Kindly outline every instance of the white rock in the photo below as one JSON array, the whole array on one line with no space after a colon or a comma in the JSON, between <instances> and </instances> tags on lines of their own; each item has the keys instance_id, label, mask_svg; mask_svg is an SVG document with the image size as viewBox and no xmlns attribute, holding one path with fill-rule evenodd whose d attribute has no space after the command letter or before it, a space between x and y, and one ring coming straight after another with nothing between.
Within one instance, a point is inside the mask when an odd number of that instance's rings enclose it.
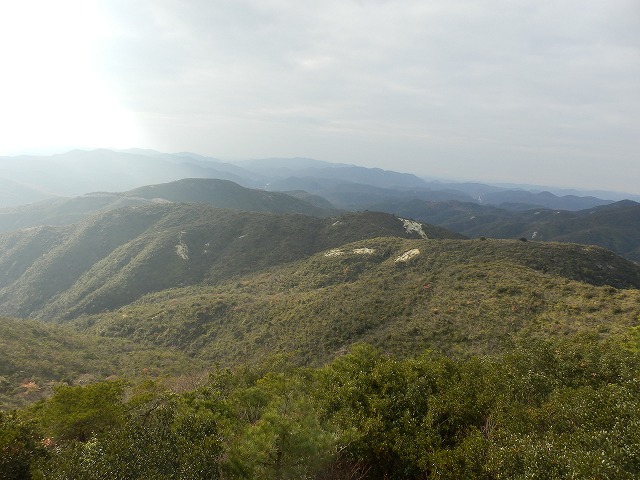
<instances>
[{"instance_id":1,"label":"white rock","mask_svg":"<svg viewBox=\"0 0 640 480\"><path fill-rule=\"evenodd\" d=\"M396 264L397 263L402 262L406 262L420 254L420 253L419 249L413 249L404 253L395 259Z\"/></svg>"},{"instance_id":2,"label":"white rock","mask_svg":"<svg viewBox=\"0 0 640 480\"><path fill-rule=\"evenodd\" d=\"M418 222L398 217L398 220L402 221L404 228L407 233L415 232L421 237L425 239L429 239L423 230L422 225Z\"/></svg>"}]
</instances>

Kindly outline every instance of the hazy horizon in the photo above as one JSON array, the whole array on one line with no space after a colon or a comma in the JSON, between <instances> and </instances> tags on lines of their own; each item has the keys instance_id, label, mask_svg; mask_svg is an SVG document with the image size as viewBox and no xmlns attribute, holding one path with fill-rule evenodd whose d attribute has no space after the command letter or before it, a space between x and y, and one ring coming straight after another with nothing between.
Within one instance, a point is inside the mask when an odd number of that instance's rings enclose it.
<instances>
[{"instance_id":1,"label":"hazy horizon","mask_svg":"<svg viewBox=\"0 0 640 480\"><path fill-rule=\"evenodd\" d=\"M557 195L595 196L604 199L615 201L629 199L640 202L640 194L628 191L599 189L579 188L558 184L536 184L521 182L481 181L473 178L455 177L439 177L431 175L422 175L415 172L404 170L395 170L391 168L383 168L383 170L406 174L412 174L427 182L462 184L471 184L475 183L489 185L506 189L525 190L535 192L549 191ZM346 163L328 162L324 160L307 157L273 157L251 158L220 158L201 155L196 152L162 152L152 149L143 149L135 147L123 149L105 148L92 149L75 148L70 150L53 151L49 153L28 152L11 155L0 155L0 160L24 157L40 161L42 158L55 157L64 159L64 168L68 168L80 159L76 152L85 152L89 153L104 150L145 156L152 153L162 156L166 155L181 156L188 154L194 154L200 156L209 161L227 163L245 168L246 162L267 161L276 159L289 160L312 160L330 164L371 168L380 168L378 167L368 167L354 163ZM120 160L117 167L122 169L121 174L130 174ZM78 164L78 171L87 169ZM74 153L73 158L69 158L66 154ZM138 186L143 186L148 183L143 182ZM215 170L215 162L211 165ZM10 179L10 175L4 179ZM1 173L0 178L4 178ZM248 172L253 169L249 168Z\"/></svg>"},{"instance_id":2,"label":"hazy horizon","mask_svg":"<svg viewBox=\"0 0 640 480\"><path fill-rule=\"evenodd\" d=\"M491 183L509 183L640 194L637 180L640 176L640 4L634 0L534 2L525 4L496 0L450 2L437 0L295 2L291 0L265 1L142 0L134 3L115 0L28 0L0 5L0 57L6 73L0 80L1 127L0 155L59 153L76 148L148 148L164 152L189 151L216 158L305 157L417 174L424 177Z\"/></svg>"}]
</instances>

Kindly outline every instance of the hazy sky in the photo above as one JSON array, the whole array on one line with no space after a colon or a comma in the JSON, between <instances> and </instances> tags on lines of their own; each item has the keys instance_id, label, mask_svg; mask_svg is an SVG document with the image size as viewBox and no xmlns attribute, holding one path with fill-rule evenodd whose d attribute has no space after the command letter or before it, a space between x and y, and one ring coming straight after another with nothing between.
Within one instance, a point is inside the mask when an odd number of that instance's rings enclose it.
<instances>
[{"instance_id":1,"label":"hazy sky","mask_svg":"<svg viewBox=\"0 0 640 480\"><path fill-rule=\"evenodd\" d=\"M61 151L77 147L146 147L168 152L190 151L222 158L301 156L451 178L609 189L640 193L640 0L308 0L22 0L0 5L0 154Z\"/></svg>"}]
</instances>

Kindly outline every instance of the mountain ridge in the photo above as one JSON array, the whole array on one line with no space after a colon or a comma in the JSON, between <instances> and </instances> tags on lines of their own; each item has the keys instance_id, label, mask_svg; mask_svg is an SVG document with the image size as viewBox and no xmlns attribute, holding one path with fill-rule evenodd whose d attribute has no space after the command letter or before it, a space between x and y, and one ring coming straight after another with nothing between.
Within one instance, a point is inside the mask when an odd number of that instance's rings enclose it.
<instances>
[{"instance_id":1,"label":"mountain ridge","mask_svg":"<svg viewBox=\"0 0 640 480\"><path fill-rule=\"evenodd\" d=\"M25 230L0 235L0 262L11 274L0 278L0 311L8 316L64 317L69 318L81 312L96 312L126 304L149 292L182 285L216 282L278 264L297 260L323 249L370 237L390 235L419 239L423 228L430 238L462 238L439 227L415 224L416 228L410 230L403 221L389 214L368 212L346 214L333 218L321 218L298 214L283 215L222 209L200 204L168 204L160 203L108 211L71 226Z\"/></svg>"},{"instance_id":2,"label":"mountain ridge","mask_svg":"<svg viewBox=\"0 0 640 480\"><path fill-rule=\"evenodd\" d=\"M640 322L640 267L601 248L577 245L495 240L447 240L427 241L380 237L359 241L317 253L308 258L212 286L199 285L153 293L117 310L83 317L72 322L76 327L98 335L123 337L151 345L175 347L205 361L231 363L257 360L271 351L294 355L304 364L322 365L356 342L367 342L396 355L413 355L431 347L451 355L495 354L523 335L565 335L597 328L603 334L619 334Z\"/></svg>"},{"instance_id":3,"label":"mountain ridge","mask_svg":"<svg viewBox=\"0 0 640 480\"><path fill-rule=\"evenodd\" d=\"M161 184L149 185L123 192L95 192L72 198L61 198L33 204L0 209L0 232L43 225L66 225L80 221L89 216L117 208L165 202L172 203L201 203L223 208L231 208L250 211L278 213L297 213L324 217L337 214L337 210L328 201L299 194L291 195L285 193L246 188L229 180L201 178L189 178Z\"/></svg>"}]
</instances>

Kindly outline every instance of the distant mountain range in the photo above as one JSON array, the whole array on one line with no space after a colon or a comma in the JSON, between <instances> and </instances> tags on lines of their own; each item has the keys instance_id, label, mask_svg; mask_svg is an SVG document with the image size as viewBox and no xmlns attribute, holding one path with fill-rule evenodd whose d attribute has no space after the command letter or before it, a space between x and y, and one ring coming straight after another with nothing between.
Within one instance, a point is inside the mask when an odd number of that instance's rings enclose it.
<instances>
[{"instance_id":1,"label":"distant mountain range","mask_svg":"<svg viewBox=\"0 0 640 480\"><path fill-rule=\"evenodd\" d=\"M75 196L97 191L124 191L150 184L162 183L187 178L212 178L225 179L243 182L242 178L232 173L234 166L224 166L221 162L209 161L204 165L198 164L188 157L139 151L124 152L104 150L84 151L77 150L62 154L47 156L0 157L1 174L0 178L22 188L20 192L0 197L4 203L0 206L14 206L41 200L45 194L50 197ZM35 192L29 198L29 192Z\"/></svg>"},{"instance_id":2,"label":"distant mountain range","mask_svg":"<svg viewBox=\"0 0 640 480\"><path fill-rule=\"evenodd\" d=\"M301 190L323 197L337 207L354 210L365 209L384 198L438 201L457 200L518 210L543 207L553 209L579 210L614 202L606 198L598 198L584 194L556 195L538 187L505 187L471 183L460 183L429 181L410 174L302 158L272 158L248 160L233 164L191 153L170 154L138 149L119 151L102 149L91 151L76 150L64 154L37 156L0 157L2 193L0 197L0 208L35 202L47 197L76 196L98 191L121 192L148 185L163 183L189 178L213 178L229 180L246 187L280 191ZM348 192L359 192L355 197ZM640 197L627 196L633 200Z\"/></svg>"},{"instance_id":3,"label":"distant mountain range","mask_svg":"<svg viewBox=\"0 0 640 480\"><path fill-rule=\"evenodd\" d=\"M0 159L7 186L5 200L30 197L40 202L0 209L0 251L0 312L6 315L64 318L120 307L145 294L179 286L220 282L234 276L300 259L324 249L375 236L410 236L398 218L420 220L429 238L487 237L594 244L640 262L640 204L629 200L617 202L592 197L519 190L475 183L446 183L427 181L414 175L302 158L291 159L279 158L252 160L231 164L190 153L167 154L146 150L115 151L98 150L89 152L77 151L46 157L8 157ZM135 186L151 179L168 182ZM124 185L136 187L121 191L109 190ZM368 213L346 214L344 210L360 210ZM56 196L42 201L44 194Z\"/></svg>"},{"instance_id":4,"label":"distant mountain range","mask_svg":"<svg viewBox=\"0 0 640 480\"><path fill-rule=\"evenodd\" d=\"M439 226L468 237L522 238L538 241L557 241L593 244L607 248L631 260L640 261L640 204L629 200L593 206L577 211L540 207L524 209L523 204L511 204L511 208L502 208L469 201L469 196L459 191L432 191L411 188L397 189L343 182L333 179L289 178L273 185L289 192L282 192L244 187L228 180L201 178L192 178L154 185L149 185L122 192L96 192L78 197L56 198L25 205L0 209L0 232L9 232L17 229L48 225L68 225L82 220L91 215L127 206L138 206L165 203L198 203L253 212L295 213L324 218L341 213L328 198L345 210L365 210L385 212ZM513 195L512 201L522 193L496 191L489 187L476 184L465 186L469 192L480 193L480 198ZM528 194L552 203L561 203L575 207L579 204L574 196L556 197L549 194ZM587 204L597 203L588 196L578 200ZM416 180L393 176L389 178L404 179L410 184ZM320 192L323 196L308 192ZM281 160L277 165L287 164Z\"/></svg>"}]
</instances>

